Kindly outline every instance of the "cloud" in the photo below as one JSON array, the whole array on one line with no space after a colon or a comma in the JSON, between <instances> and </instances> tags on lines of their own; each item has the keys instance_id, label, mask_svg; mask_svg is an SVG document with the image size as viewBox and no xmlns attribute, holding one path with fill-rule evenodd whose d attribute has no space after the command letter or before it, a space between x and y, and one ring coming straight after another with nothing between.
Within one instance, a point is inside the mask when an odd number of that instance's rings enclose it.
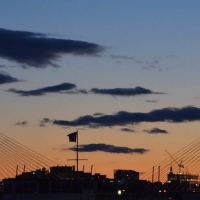
<instances>
[{"instance_id":1,"label":"cloud","mask_svg":"<svg viewBox=\"0 0 200 200\"><path fill-rule=\"evenodd\" d=\"M111 58L123 59L130 60L135 60L135 58L131 56L127 56L117 55L110 55Z\"/></svg>"},{"instance_id":2,"label":"cloud","mask_svg":"<svg viewBox=\"0 0 200 200\"><path fill-rule=\"evenodd\" d=\"M166 58L178 59L178 56L171 54L169 55L167 55Z\"/></svg>"},{"instance_id":3,"label":"cloud","mask_svg":"<svg viewBox=\"0 0 200 200\"><path fill-rule=\"evenodd\" d=\"M70 90L65 93L69 94L88 94L88 91L83 89L72 89L74 90Z\"/></svg>"},{"instance_id":4,"label":"cloud","mask_svg":"<svg viewBox=\"0 0 200 200\"><path fill-rule=\"evenodd\" d=\"M42 96L46 94L47 93L63 93L68 91L69 90L76 88L76 85L71 83L62 83L62 84L51 86L46 87L37 89L35 90L23 91L25 90L17 90L12 88L5 91L9 92L12 92L20 95L21 96Z\"/></svg>"},{"instance_id":5,"label":"cloud","mask_svg":"<svg viewBox=\"0 0 200 200\"><path fill-rule=\"evenodd\" d=\"M199 121L200 119L200 108L191 106L187 106L189 107L177 108L169 107L156 110L153 110L147 113L134 112L120 111L114 114L108 115L95 116L91 115L87 115L81 116L76 119L71 121L65 120L50 120L48 121L52 123L55 125L73 127L81 126L94 127L104 127L123 126L131 124L136 124L144 122L172 122L176 123L185 122Z\"/></svg>"},{"instance_id":6,"label":"cloud","mask_svg":"<svg viewBox=\"0 0 200 200\"><path fill-rule=\"evenodd\" d=\"M154 128L150 130L144 130L144 132L146 132L150 134L161 134L159 133L163 134L167 134L169 133L165 130L163 130L158 128Z\"/></svg>"},{"instance_id":7,"label":"cloud","mask_svg":"<svg viewBox=\"0 0 200 200\"><path fill-rule=\"evenodd\" d=\"M4 72L0 72L0 85L3 84L12 83L16 82L20 82L20 80L11 76L8 74Z\"/></svg>"},{"instance_id":8,"label":"cloud","mask_svg":"<svg viewBox=\"0 0 200 200\"><path fill-rule=\"evenodd\" d=\"M96 94L112 95L115 96L132 96L148 94L163 94L165 93L160 93L154 92L148 89L140 87L137 87L133 88L122 88L106 89L92 88L90 92Z\"/></svg>"},{"instance_id":9,"label":"cloud","mask_svg":"<svg viewBox=\"0 0 200 200\"><path fill-rule=\"evenodd\" d=\"M28 125L28 122L26 121L21 121L23 122L18 122L14 125L17 126L24 126Z\"/></svg>"},{"instance_id":10,"label":"cloud","mask_svg":"<svg viewBox=\"0 0 200 200\"><path fill-rule=\"evenodd\" d=\"M18 94L21 96L42 96L47 94L45 93L56 93L75 94L90 94L88 93L105 95L122 96L132 96L148 94L163 94L165 93L160 93L151 91L151 90L140 87L130 88L121 88L107 89L103 89L93 88L89 91L88 91L84 89L77 89L75 84L69 83L62 83L62 84L46 87L33 90L23 91L25 90L18 90L14 88L7 90L7 92L10 92Z\"/></svg>"},{"instance_id":11,"label":"cloud","mask_svg":"<svg viewBox=\"0 0 200 200\"><path fill-rule=\"evenodd\" d=\"M110 58L116 59L127 60L132 60L139 64L143 62L141 61L136 59L132 56L116 55L110 55Z\"/></svg>"},{"instance_id":12,"label":"cloud","mask_svg":"<svg viewBox=\"0 0 200 200\"><path fill-rule=\"evenodd\" d=\"M5 68L7 66L5 65L0 65L0 68Z\"/></svg>"},{"instance_id":13,"label":"cloud","mask_svg":"<svg viewBox=\"0 0 200 200\"><path fill-rule=\"evenodd\" d=\"M8 60L17 62L23 67L28 67L43 68L49 66L57 67L58 66L55 62L64 54L81 55L97 55L101 52L105 50L105 48L97 44L83 41L70 40L64 39L48 38L46 34L33 32L23 31L17 31L4 29L0 28L0 57Z\"/></svg>"},{"instance_id":14,"label":"cloud","mask_svg":"<svg viewBox=\"0 0 200 200\"><path fill-rule=\"evenodd\" d=\"M146 59L144 69L148 70L155 69L159 63L161 61L155 60L151 61L147 60Z\"/></svg>"},{"instance_id":15,"label":"cloud","mask_svg":"<svg viewBox=\"0 0 200 200\"><path fill-rule=\"evenodd\" d=\"M99 116L104 115L104 113L98 112L96 113L94 113L93 116Z\"/></svg>"},{"instance_id":16,"label":"cloud","mask_svg":"<svg viewBox=\"0 0 200 200\"><path fill-rule=\"evenodd\" d=\"M134 130L127 128L122 128L121 131L126 132L136 132Z\"/></svg>"},{"instance_id":17,"label":"cloud","mask_svg":"<svg viewBox=\"0 0 200 200\"><path fill-rule=\"evenodd\" d=\"M157 103L159 101L157 100L146 100L147 103Z\"/></svg>"},{"instance_id":18,"label":"cloud","mask_svg":"<svg viewBox=\"0 0 200 200\"><path fill-rule=\"evenodd\" d=\"M93 152L100 151L108 153L113 153L120 154L118 153L129 154L143 154L148 152L149 151L148 149L140 148L131 148L119 146L117 146L101 143L97 143L99 144L91 143L93 144L79 145L79 152ZM60 150L64 151L68 150L77 151L77 147L75 146L69 149L63 148Z\"/></svg>"},{"instance_id":19,"label":"cloud","mask_svg":"<svg viewBox=\"0 0 200 200\"><path fill-rule=\"evenodd\" d=\"M43 118L40 122L39 120L39 125L40 127L44 127L47 123L53 123L53 121L48 118Z\"/></svg>"}]
</instances>

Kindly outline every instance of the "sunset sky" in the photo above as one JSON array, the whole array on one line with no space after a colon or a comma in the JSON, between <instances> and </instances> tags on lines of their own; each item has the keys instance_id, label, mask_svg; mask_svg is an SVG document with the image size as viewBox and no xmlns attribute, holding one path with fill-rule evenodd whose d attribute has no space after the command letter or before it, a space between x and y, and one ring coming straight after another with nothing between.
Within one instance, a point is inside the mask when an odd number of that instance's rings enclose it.
<instances>
[{"instance_id":1,"label":"sunset sky","mask_svg":"<svg viewBox=\"0 0 200 200\"><path fill-rule=\"evenodd\" d=\"M80 149L79 157L89 160L79 162L79 170L84 165L87 172L93 164L93 170L112 177L114 169L129 169L144 172L167 157L166 151L173 153L199 137L200 131L200 56L200 28L199 24L200 14L200 0L175 0L125 0L103 0L99 1L87 0L83 1L65 0L21 0L13 1L1 0L0 13L0 95L1 99L0 114L0 132L51 159L60 165L72 165L76 163L67 159L76 158L75 143L69 142L67 135L78 130Z\"/></svg>"}]
</instances>

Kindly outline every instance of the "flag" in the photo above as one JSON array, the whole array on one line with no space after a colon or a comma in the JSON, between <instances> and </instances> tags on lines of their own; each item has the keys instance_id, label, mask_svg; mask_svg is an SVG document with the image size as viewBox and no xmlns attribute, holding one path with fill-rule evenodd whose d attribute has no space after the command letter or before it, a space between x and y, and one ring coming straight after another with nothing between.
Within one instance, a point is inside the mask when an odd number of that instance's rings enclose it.
<instances>
[{"instance_id":1,"label":"flag","mask_svg":"<svg viewBox=\"0 0 200 200\"><path fill-rule=\"evenodd\" d=\"M71 133L67 135L69 138L69 142L76 142L77 138L78 131Z\"/></svg>"}]
</instances>

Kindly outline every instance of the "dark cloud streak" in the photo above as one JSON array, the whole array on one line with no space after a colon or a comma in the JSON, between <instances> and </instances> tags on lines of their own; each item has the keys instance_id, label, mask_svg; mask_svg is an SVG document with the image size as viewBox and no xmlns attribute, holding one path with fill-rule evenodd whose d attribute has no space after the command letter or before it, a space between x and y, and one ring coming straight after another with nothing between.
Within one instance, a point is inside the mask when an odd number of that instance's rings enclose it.
<instances>
[{"instance_id":1,"label":"dark cloud streak","mask_svg":"<svg viewBox=\"0 0 200 200\"><path fill-rule=\"evenodd\" d=\"M28 125L28 122L26 121L21 121L23 122L18 122L14 125L17 126L24 126Z\"/></svg>"},{"instance_id":2,"label":"dark cloud streak","mask_svg":"<svg viewBox=\"0 0 200 200\"><path fill-rule=\"evenodd\" d=\"M150 130L144 130L144 132L146 132L150 134L167 134L169 133L165 130L157 128L154 128Z\"/></svg>"},{"instance_id":3,"label":"dark cloud streak","mask_svg":"<svg viewBox=\"0 0 200 200\"><path fill-rule=\"evenodd\" d=\"M165 94L163 93L154 92L148 89L140 87L136 87L134 88L121 88L107 89L103 89L93 88L91 89L91 93L98 94L110 95L117 96L133 96L137 95L154 94Z\"/></svg>"},{"instance_id":4,"label":"dark cloud streak","mask_svg":"<svg viewBox=\"0 0 200 200\"><path fill-rule=\"evenodd\" d=\"M133 132L131 133L136 132L134 130L127 128L122 128L121 131L126 132Z\"/></svg>"},{"instance_id":5,"label":"dark cloud streak","mask_svg":"<svg viewBox=\"0 0 200 200\"><path fill-rule=\"evenodd\" d=\"M148 149L140 148L130 148L121 146L117 146L101 143L97 143L99 144L92 143L94 144L79 145L79 152L93 152L100 151L108 153L113 153L120 154L118 153L129 154L143 154L148 152L149 151ZM69 150L76 151L77 151L76 146L69 148ZM67 150L65 149L60 149L63 150Z\"/></svg>"},{"instance_id":6,"label":"dark cloud streak","mask_svg":"<svg viewBox=\"0 0 200 200\"><path fill-rule=\"evenodd\" d=\"M153 110L147 113L139 113L141 112L133 113L125 111L120 111L114 114L97 116L89 115L81 116L76 119L71 121L63 120L48 120L54 124L54 125L74 127L78 126L99 127L103 127L124 126L130 124L136 124L144 122L172 122L176 123L185 122L199 121L200 119L200 108L190 106L186 107L180 108L164 108L156 110Z\"/></svg>"},{"instance_id":7,"label":"dark cloud streak","mask_svg":"<svg viewBox=\"0 0 200 200\"><path fill-rule=\"evenodd\" d=\"M4 29L0 28L0 57L8 60L17 62L23 67L28 67L43 68L48 66L59 67L55 62L64 54L81 55L97 55L101 52L105 50L105 48L97 44L83 41L79 41L63 39L48 38L46 34L24 31L16 31Z\"/></svg>"},{"instance_id":8,"label":"dark cloud streak","mask_svg":"<svg viewBox=\"0 0 200 200\"><path fill-rule=\"evenodd\" d=\"M35 90L23 91L25 90L17 90L12 88L12 89L7 90L7 92L12 92L20 95L21 96L42 96L46 94L47 93L63 93L68 91L69 90L76 88L76 85L71 83L62 83L62 84L51 86L46 87L37 89Z\"/></svg>"},{"instance_id":9,"label":"dark cloud streak","mask_svg":"<svg viewBox=\"0 0 200 200\"><path fill-rule=\"evenodd\" d=\"M16 82L20 82L20 80L11 76L8 74L4 72L0 72L0 85L3 84L12 83Z\"/></svg>"},{"instance_id":10,"label":"dark cloud streak","mask_svg":"<svg viewBox=\"0 0 200 200\"><path fill-rule=\"evenodd\" d=\"M60 92L68 94L91 94L89 93L96 94L104 95L119 96L133 96L151 94L166 94L164 93L160 93L151 91L151 90L140 87L130 88L123 88L103 89L93 88L89 91L88 91L84 89L77 89L75 84L67 83L62 83L62 84L46 87L33 90L26 91L22 90L19 90L12 88L6 91L11 92L21 95L19 96L40 96L44 95L49 92L54 93Z\"/></svg>"}]
</instances>

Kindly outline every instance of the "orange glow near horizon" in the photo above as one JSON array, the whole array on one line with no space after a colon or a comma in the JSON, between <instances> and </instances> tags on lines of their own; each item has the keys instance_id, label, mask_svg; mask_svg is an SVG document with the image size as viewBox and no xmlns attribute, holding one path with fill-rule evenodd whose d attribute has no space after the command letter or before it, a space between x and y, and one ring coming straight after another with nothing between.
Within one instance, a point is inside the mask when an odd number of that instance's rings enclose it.
<instances>
[{"instance_id":1,"label":"orange glow near horizon","mask_svg":"<svg viewBox=\"0 0 200 200\"><path fill-rule=\"evenodd\" d=\"M90 172L92 164L93 166L93 173L99 173L107 175L107 177L112 178L114 169L134 170L143 173L149 170L153 169L151 168L170 156L166 154L165 150L168 150L172 154L184 147L198 138L198 134L194 131L200 129L200 125L197 121L192 123L175 124L171 123L154 123L154 127L161 127L168 130L170 134L150 134L144 133L143 130L152 128L152 124L148 123L142 123L142 131L139 125L135 127L136 132L132 133L121 133L117 128L113 129L105 128L99 129L79 130L79 144L103 143L118 146L125 146L131 148L144 148L149 150L147 153L143 154L108 153L99 151L91 152L79 152L79 159L89 159L86 161L79 161L79 170L82 170L84 165L85 172ZM76 165L76 161L68 161L68 159L76 159L76 152L68 150L64 151L59 151L60 147L66 147L67 149L77 144L69 141L67 135L68 134L74 131L74 129L64 129L57 126L52 126L50 125L45 127L33 127L28 130L24 128L19 131L13 126L9 127L7 134L7 136L29 148L50 159L57 165L70 165L68 166ZM15 165L12 170L14 175L16 166ZM23 164L22 163L19 170L23 170ZM192 128L192 132L189 132ZM2 131L4 134L6 131ZM170 168L170 163L168 168Z\"/></svg>"}]
</instances>

